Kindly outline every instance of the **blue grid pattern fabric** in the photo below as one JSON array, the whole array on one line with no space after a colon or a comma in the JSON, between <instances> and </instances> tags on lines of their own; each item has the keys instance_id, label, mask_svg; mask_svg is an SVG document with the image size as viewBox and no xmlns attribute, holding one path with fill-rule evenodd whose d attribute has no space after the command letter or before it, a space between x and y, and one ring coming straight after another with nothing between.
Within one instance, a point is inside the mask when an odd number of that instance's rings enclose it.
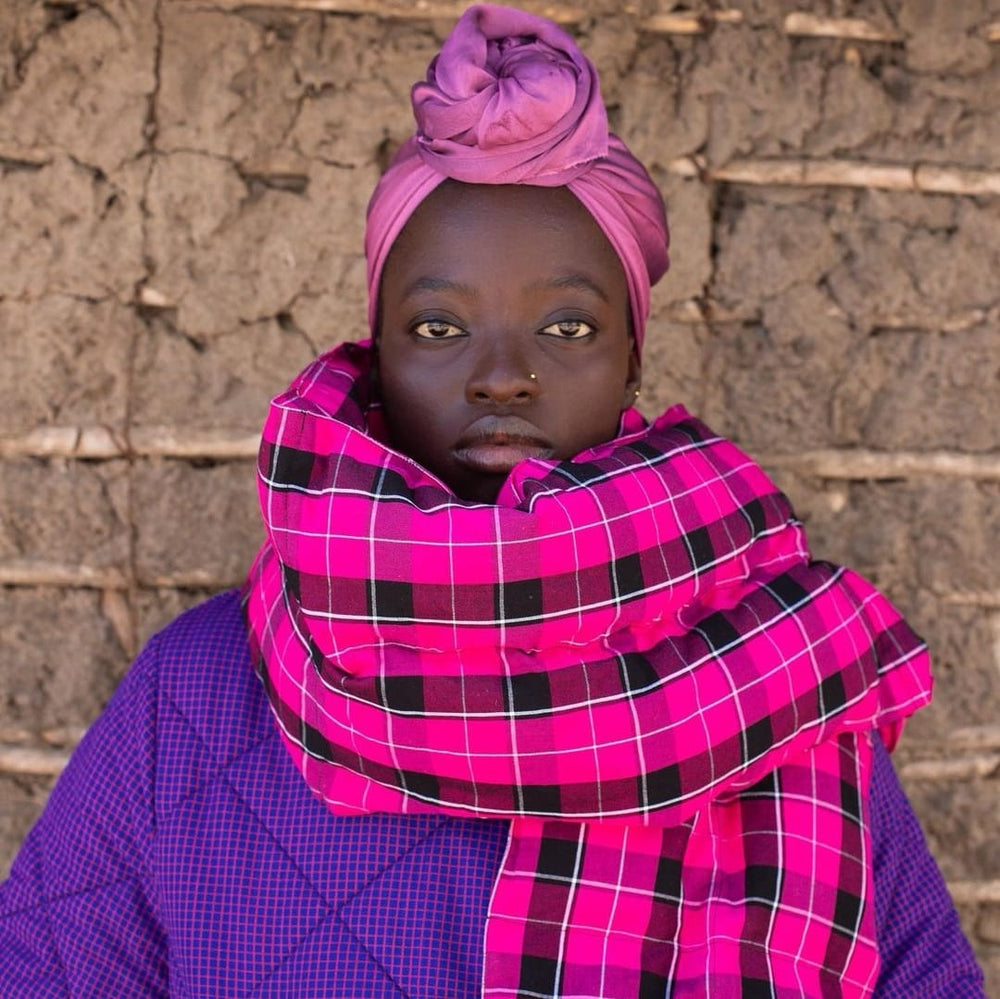
<instances>
[{"instance_id":1,"label":"blue grid pattern fabric","mask_svg":"<svg viewBox=\"0 0 1000 999\"><path fill-rule=\"evenodd\" d=\"M507 822L379 815L338 819L312 798L281 745L261 687L253 674L237 594L227 592L183 616L149 644L77 751L0 891L0 993L7 999L128 996L380 999L472 999L480 991L485 913L507 838ZM941 878L878 740L871 798L878 939L883 968L877 997L983 997L981 978Z\"/></svg>"},{"instance_id":2,"label":"blue grid pattern fabric","mask_svg":"<svg viewBox=\"0 0 1000 999\"><path fill-rule=\"evenodd\" d=\"M982 974L964 936L943 877L928 849L921 829L880 740L875 740L875 753L870 796L876 920L881 970L875 995L880 999L985 998Z\"/></svg>"}]
</instances>

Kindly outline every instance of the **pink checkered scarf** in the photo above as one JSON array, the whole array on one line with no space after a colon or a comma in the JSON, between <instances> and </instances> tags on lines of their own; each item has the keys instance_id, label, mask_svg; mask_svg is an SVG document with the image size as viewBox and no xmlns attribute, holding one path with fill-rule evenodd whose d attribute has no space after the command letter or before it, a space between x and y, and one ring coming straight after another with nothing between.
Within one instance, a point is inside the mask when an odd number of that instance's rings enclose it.
<instances>
[{"instance_id":1,"label":"pink checkered scarf","mask_svg":"<svg viewBox=\"0 0 1000 999\"><path fill-rule=\"evenodd\" d=\"M513 470L494 507L460 501L430 473L384 444L381 413L368 397L370 353L364 345L346 345L316 360L271 405L259 458L260 496L268 536L250 575L245 604L260 671L285 742L311 789L337 814L430 812L511 819L510 842L491 899L487 925L484 996L867 996L877 975L866 807L872 729L896 733L904 718L929 700L930 681L925 647L878 591L849 571L809 560L802 532L783 497L753 461L677 407L649 426L629 411L618 438L564 463L529 459Z\"/></svg>"}]
</instances>

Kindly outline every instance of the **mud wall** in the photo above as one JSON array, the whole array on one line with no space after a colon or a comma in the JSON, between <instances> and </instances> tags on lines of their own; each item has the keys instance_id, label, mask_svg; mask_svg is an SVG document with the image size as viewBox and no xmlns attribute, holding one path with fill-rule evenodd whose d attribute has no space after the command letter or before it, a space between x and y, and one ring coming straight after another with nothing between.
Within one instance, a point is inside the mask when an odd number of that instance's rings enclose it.
<instances>
[{"instance_id":1,"label":"mud wall","mask_svg":"<svg viewBox=\"0 0 1000 999\"><path fill-rule=\"evenodd\" d=\"M320 349L364 332L363 209L381 166L410 129L407 95L459 8L452 4L326 1L324 14L297 0L265 6L219 0L2 0L0 11L0 864L4 869L76 740L104 703L142 641L185 607L240 580L259 537L252 471L255 439L267 398ZM649 412L681 400L763 460L806 519L816 554L852 565L887 590L929 640L937 661L936 703L910 725L896 762L998 996L1000 988L1000 722L997 689L1000 644L998 386L1000 11L976 0L736 2L716 16L589 0L574 7L545 6L578 34L601 71L613 124L651 168L670 205L673 269L655 294L641 405Z\"/></svg>"}]
</instances>

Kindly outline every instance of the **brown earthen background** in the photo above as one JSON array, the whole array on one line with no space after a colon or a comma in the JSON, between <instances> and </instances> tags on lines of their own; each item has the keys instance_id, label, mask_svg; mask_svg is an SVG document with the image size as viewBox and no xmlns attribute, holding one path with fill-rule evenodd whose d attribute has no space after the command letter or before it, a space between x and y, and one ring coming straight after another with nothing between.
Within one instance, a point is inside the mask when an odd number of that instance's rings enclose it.
<instances>
[{"instance_id":1,"label":"brown earthen background","mask_svg":"<svg viewBox=\"0 0 1000 999\"><path fill-rule=\"evenodd\" d=\"M263 7L216 0L0 0L0 871L5 869L72 745L106 701L140 643L185 607L241 579L259 537L251 458L266 401L316 351L364 331L363 206L388 154L411 130L407 94L451 23L457 4L328 0L325 14L298 0ZM996 692L1000 659L1000 417L998 413L1000 8L983 0L734 0L728 12L679 34L670 4L582 2L556 8L600 67L613 124L650 167L670 205L673 269L656 293L645 364L644 410L681 400L763 460L795 502L819 555L854 566L887 590L929 640L936 659L936 703L911 723L896 762L997 996L1000 992L1000 725ZM877 40L799 36L791 12L864 21Z\"/></svg>"}]
</instances>

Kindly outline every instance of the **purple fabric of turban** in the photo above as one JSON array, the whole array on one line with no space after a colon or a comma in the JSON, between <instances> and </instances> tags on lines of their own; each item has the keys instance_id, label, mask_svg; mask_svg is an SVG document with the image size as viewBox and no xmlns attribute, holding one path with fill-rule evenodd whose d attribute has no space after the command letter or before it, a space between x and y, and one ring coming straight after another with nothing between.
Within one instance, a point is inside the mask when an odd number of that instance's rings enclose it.
<instances>
[{"instance_id":1,"label":"purple fabric of turban","mask_svg":"<svg viewBox=\"0 0 1000 999\"><path fill-rule=\"evenodd\" d=\"M510 8L479 4L464 12L428 69L426 81L415 84L411 95L418 133L402 145L374 192L368 207L366 246L370 328L376 333L378 292L382 271L391 246L418 205L445 179L476 184L525 184L548 187L567 186L593 216L623 263L627 280L637 349L641 347L652 287L668 269L668 234L663 200L647 172L616 136L610 134L595 68L565 31L543 18Z\"/></svg>"}]
</instances>

